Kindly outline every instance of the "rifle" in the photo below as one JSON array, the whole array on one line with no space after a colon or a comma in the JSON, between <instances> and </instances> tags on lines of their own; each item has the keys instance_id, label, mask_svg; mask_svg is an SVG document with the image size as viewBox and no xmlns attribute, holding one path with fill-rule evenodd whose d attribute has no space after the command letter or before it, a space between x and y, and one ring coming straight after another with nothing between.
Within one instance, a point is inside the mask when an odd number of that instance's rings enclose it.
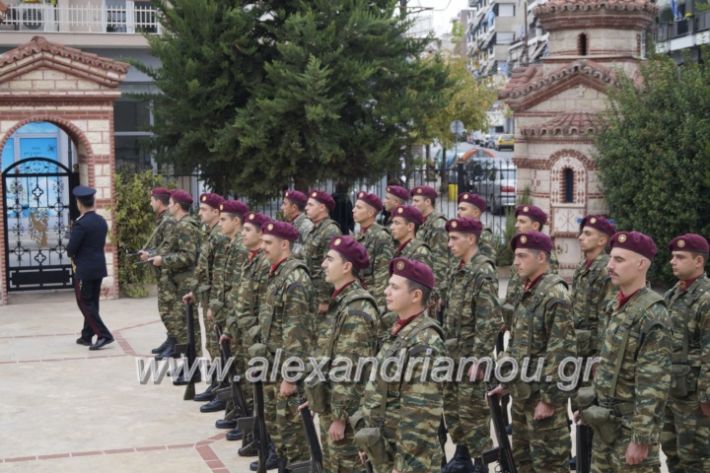
<instances>
[{"instance_id":1,"label":"rifle","mask_svg":"<svg viewBox=\"0 0 710 473\"><path fill-rule=\"evenodd\" d=\"M576 467L575 471L578 473L591 473L592 449L593 431L589 426L583 425L576 425L576 437L575 441L576 445Z\"/></svg>"},{"instance_id":2,"label":"rifle","mask_svg":"<svg viewBox=\"0 0 710 473\"><path fill-rule=\"evenodd\" d=\"M237 373L236 374L235 364L233 361L229 370L228 386L218 388L215 393L217 398L224 401L233 400L243 415L248 415L248 406L240 386ZM226 366L232 356L228 340L220 343L220 357L222 362L222 366ZM219 326L215 323L215 331L219 341L223 332Z\"/></svg>"},{"instance_id":3,"label":"rifle","mask_svg":"<svg viewBox=\"0 0 710 473\"><path fill-rule=\"evenodd\" d=\"M194 309L194 303L188 303L186 308L187 328L187 335L188 341L186 349L187 353L187 359L188 367L192 369L196 359L196 353ZM198 375L196 370L194 370L186 387L183 399L186 400L193 400L195 395L195 384L198 380Z\"/></svg>"},{"instance_id":4,"label":"rifle","mask_svg":"<svg viewBox=\"0 0 710 473\"><path fill-rule=\"evenodd\" d=\"M447 435L448 431L445 424L444 418L442 415L437 433L442 453L442 458L441 462L442 468L446 466L447 462L445 447L447 440Z\"/></svg>"},{"instance_id":5,"label":"rifle","mask_svg":"<svg viewBox=\"0 0 710 473\"><path fill-rule=\"evenodd\" d=\"M322 451L319 442L311 411L308 407L299 408L305 434L308 441L310 456L310 460L291 464L286 467L289 473L323 473L322 462Z\"/></svg>"},{"instance_id":6,"label":"rifle","mask_svg":"<svg viewBox=\"0 0 710 473\"><path fill-rule=\"evenodd\" d=\"M263 385L262 381L256 381L254 384L254 406L256 414L256 425L253 426L257 435L259 440L258 457L258 468L257 473L266 473L266 463L268 455L269 443L269 439L267 433L265 421L264 402ZM240 429L242 429L242 425L240 422ZM244 429L242 432L246 432Z\"/></svg>"},{"instance_id":7,"label":"rifle","mask_svg":"<svg viewBox=\"0 0 710 473\"><path fill-rule=\"evenodd\" d=\"M487 399L492 418L497 442L498 446L483 453L481 459L484 465L488 465L494 462L498 462L501 469L501 473L518 473L514 461L510 442L506 431L505 426L500 399L498 395L487 396Z\"/></svg>"},{"instance_id":8,"label":"rifle","mask_svg":"<svg viewBox=\"0 0 710 473\"><path fill-rule=\"evenodd\" d=\"M506 426L510 424L510 420L508 416L508 407L511 401L511 398L509 394L507 394L501 397L502 410L503 418ZM504 352L505 348L504 344L505 332L504 330L500 330L497 336L496 345L496 352L497 356Z\"/></svg>"}]
</instances>

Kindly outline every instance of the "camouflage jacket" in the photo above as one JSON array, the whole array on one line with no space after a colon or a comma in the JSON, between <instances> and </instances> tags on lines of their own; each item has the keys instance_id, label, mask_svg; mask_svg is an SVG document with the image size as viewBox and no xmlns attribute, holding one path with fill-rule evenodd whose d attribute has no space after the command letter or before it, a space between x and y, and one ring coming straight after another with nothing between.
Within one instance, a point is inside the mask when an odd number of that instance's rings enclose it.
<instances>
[{"instance_id":1,"label":"camouflage jacket","mask_svg":"<svg viewBox=\"0 0 710 473\"><path fill-rule=\"evenodd\" d=\"M241 240L241 236L237 235L233 240L227 240L224 246L224 250L216 254L214 263L212 288L210 292L210 299L209 306L216 321L224 328L226 324L226 320L229 310L233 309L236 299L236 292L240 282L242 274L242 267L247 258L248 253Z\"/></svg>"},{"instance_id":2,"label":"camouflage jacket","mask_svg":"<svg viewBox=\"0 0 710 473\"><path fill-rule=\"evenodd\" d=\"M431 473L440 471L440 450L437 432L443 412L443 383L433 382L430 370L422 381L423 364L427 364L426 357L433 361L436 357L445 356L445 349L439 325L425 311L393 336L387 336L377 355L378 375L367 383L361 405L361 410L366 427L381 427L386 445L392 451L394 460L393 467L403 472ZM394 372L398 363L388 363L387 381L382 375L383 360L390 358L398 358L402 353L404 357L401 376L396 376ZM421 363L412 363L411 374L407 377L407 361L421 357ZM391 471L390 465L376 465L376 471Z\"/></svg>"},{"instance_id":3,"label":"camouflage jacket","mask_svg":"<svg viewBox=\"0 0 710 473\"><path fill-rule=\"evenodd\" d=\"M199 255L201 233L199 224L191 215L187 214L177 221L171 233L169 234L167 243L161 247L162 264L161 278L165 277L172 282L182 286L187 285L191 288L194 283L193 274Z\"/></svg>"},{"instance_id":4,"label":"camouflage jacket","mask_svg":"<svg viewBox=\"0 0 710 473\"><path fill-rule=\"evenodd\" d=\"M483 255L489 257L495 263L497 256L494 240L494 236L492 231L488 228L483 228L482 232L480 236L478 244L479 252Z\"/></svg>"},{"instance_id":5,"label":"camouflage jacket","mask_svg":"<svg viewBox=\"0 0 710 473\"><path fill-rule=\"evenodd\" d=\"M271 353L275 353L278 348L283 349L282 360L295 356L305 360L313 344L314 324L311 307L312 297L312 284L306 267L302 261L294 256L290 256L269 273L264 298L259 307L259 322L261 338L261 342L266 344Z\"/></svg>"},{"instance_id":6,"label":"camouflage jacket","mask_svg":"<svg viewBox=\"0 0 710 473\"><path fill-rule=\"evenodd\" d=\"M175 226L176 221L166 209L163 212L156 216L155 223L155 228L145 245L142 247L147 251L152 251L156 254L165 254L169 241L169 237ZM157 278L159 276L161 268L153 266Z\"/></svg>"},{"instance_id":7,"label":"camouflage jacket","mask_svg":"<svg viewBox=\"0 0 710 473\"><path fill-rule=\"evenodd\" d=\"M610 314L600 355L602 361L595 367L594 388L598 401L603 404L622 402L632 406L633 412L622 421L632 432L631 442L649 445L658 443L663 422L665 406L671 384L671 335L667 332L670 325L669 315L662 297L650 289L645 287L637 291L621 308L616 301L609 305Z\"/></svg>"},{"instance_id":8,"label":"camouflage jacket","mask_svg":"<svg viewBox=\"0 0 710 473\"><path fill-rule=\"evenodd\" d=\"M201 245L199 258L195 270L195 281L192 291L200 303L204 303L207 308L211 304L211 291L214 280L214 273L217 262L224 258L224 253L229 242L229 240L220 230L216 224L210 228L204 227L204 232Z\"/></svg>"},{"instance_id":9,"label":"camouflage jacket","mask_svg":"<svg viewBox=\"0 0 710 473\"><path fill-rule=\"evenodd\" d=\"M362 280L366 283L368 291L374 296L379 307L385 306L385 299L384 292L388 283L389 275L389 262L393 258L394 250L394 245L391 237L383 227L377 224L374 224L364 232L361 232L356 235L356 239L365 247L368 253L370 262L370 266L360 273Z\"/></svg>"},{"instance_id":10,"label":"camouflage jacket","mask_svg":"<svg viewBox=\"0 0 710 473\"><path fill-rule=\"evenodd\" d=\"M429 246L425 243L417 238L411 240L395 249L394 257L402 257L415 260L428 265L430 268L432 265L432 255Z\"/></svg>"},{"instance_id":11,"label":"camouflage jacket","mask_svg":"<svg viewBox=\"0 0 710 473\"><path fill-rule=\"evenodd\" d=\"M249 337L249 330L253 327L258 325L259 310L262 302L265 297L270 268L270 264L261 250L250 258L248 252L241 270L241 276L238 286L232 290L236 295L234 304L230 306L226 324L227 328L234 338L241 339ZM247 340L246 346L253 344L257 340Z\"/></svg>"},{"instance_id":12,"label":"camouflage jacket","mask_svg":"<svg viewBox=\"0 0 710 473\"><path fill-rule=\"evenodd\" d=\"M355 281L336 293L330 310L329 317L333 324L334 329L330 331L328 338L323 345L324 349L322 355L328 357L331 366L338 366L345 362L337 360L349 360L352 367L357 367L360 357L373 357L377 354L378 342L380 334L380 317L375 300L371 294L361 286L359 282ZM330 412L333 418L346 420L357 410L368 376L366 372L357 382L347 382L343 379L329 381L330 388L328 401Z\"/></svg>"},{"instance_id":13,"label":"camouflage jacket","mask_svg":"<svg viewBox=\"0 0 710 473\"><path fill-rule=\"evenodd\" d=\"M513 266L511 266L511 274L506 291L506 297L503 306L503 315L505 324L509 329L512 324L512 313L523 293L524 283L517 274ZM559 265L556 253L554 249L550 255L550 272L557 275Z\"/></svg>"},{"instance_id":14,"label":"camouflage jacket","mask_svg":"<svg viewBox=\"0 0 710 473\"><path fill-rule=\"evenodd\" d=\"M456 359L471 356L479 358L490 356L496 343L496 337L502 323L501 307L498 298L498 282L493 260L483 255L477 254L463 267L458 262L450 273L445 301L444 318L444 329L448 354Z\"/></svg>"},{"instance_id":15,"label":"camouflage jacket","mask_svg":"<svg viewBox=\"0 0 710 473\"><path fill-rule=\"evenodd\" d=\"M593 261L589 267L585 261L580 262L575 271L573 278L571 295L575 329L577 338L578 356L585 357L596 356L599 352L602 341L603 328L606 324L605 315L607 306L617 292L611 284L611 280L606 267L609 260L609 254L601 253Z\"/></svg>"},{"instance_id":16,"label":"camouflage jacket","mask_svg":"<svg viewBox=\"0 0 710 473\"><path fill-rule=\"evenodd\" d=\"M441 290L445 287L446 274L450 266L450 254L448 248L448 235L445 228L446 218L437 212L432 212L426 219L417 232L417 238L424 242L431 249L431 267L434 272L437 283L437 289Z\"/></svg>"},{"instance_id":17,"label":"camouflage jacket","mask_svg":"<svg viewBox=\"0 0 710 473\"><path fill-rule=\"evenodd\" d=\"M331 239L337 235L342 235L336 222L327 218L313 226L304 243L304 250L303 255L312 281L315 300L315 304L328 303L333 289L332 285L326 282L324 272L321 266L327 252Z\"/></svg>"},{"instance_id":18,"label":"camouflage jacket","mask_svg":"<svg viewBox=\"0 0 710 473\"><path fill-rule=\"evenodd\" d=\"M299 232L299 237L294 244L292 253L299 257L303 257L304 243L308 235L314 227L313 222L309 219L308 219L304 213L299 213L299 215L291 222L296 228Z\"/></svg>"},{"instance_id":19,"label":"camouflage jacket","mask_svg":"<svg viewBox=\"0 0 710 473\"><path fill-rule=\"evenodd\" d=\"M673 329L672 334L672 358L674 364L687 364L691 368L688 377L689 393L697 392L700 402L710 402L710 279L704 275L691 284L687 290L683 290L679 282L665 294L665 300L667 304Z\"/></svg>"},{"instance_id":20,"label":"camouflage jacket","mask_svg":"<svg viewBox=\"0 0 710 473\"><path fill-rule=\"evenodd\" d=\"M558 388L557 383L562 381L558 373L558 369L564 358L576 356L576 344L570 297L566 284L558 275L547 272L532 287L525 290L514 310L508 352L518 363L522 370L524 358L529 358L528 376L534 373L539 359L545 359L541 379L529 385L533 391L538 387L541 401L558 406L566 405L569 395ZM518 379L516 383L523 382Z\"/></svg>"}]
</instances>

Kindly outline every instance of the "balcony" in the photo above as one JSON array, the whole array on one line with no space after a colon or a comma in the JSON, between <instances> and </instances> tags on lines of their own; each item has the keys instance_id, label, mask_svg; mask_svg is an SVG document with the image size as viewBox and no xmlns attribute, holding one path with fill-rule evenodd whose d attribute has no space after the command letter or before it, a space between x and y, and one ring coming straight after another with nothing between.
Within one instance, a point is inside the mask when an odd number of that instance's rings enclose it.
<instances>
[{"instance_id":1,"label":"balcony","mask_svg":"<svg viewBox=\"0 0 710 473\"><path fill-rule=\"evenodd\" d=\"M159 13L149 2L126 0L58 0L56 6L50 3L28 3L17 0L5 1L8 8L4 19L0 24L0 46L10 46L22 43L24 39L38 34L47 36L50 40L73 46L109 45L114 44L127 47L148 45L143 34L161 34Z\"/></svg>"},{"instance_id":2,"label":"balcony","mask_svg":"<svg viewBox=\"0 0 710 473\"><path fill-rule=\"evenodd\" d=\"M710 11L696 13L694 16L684 18L680 21L659 24L655 34L656 48L658 53L665 53L679 50L710 42Z\"/></svg>"}]
</instances>

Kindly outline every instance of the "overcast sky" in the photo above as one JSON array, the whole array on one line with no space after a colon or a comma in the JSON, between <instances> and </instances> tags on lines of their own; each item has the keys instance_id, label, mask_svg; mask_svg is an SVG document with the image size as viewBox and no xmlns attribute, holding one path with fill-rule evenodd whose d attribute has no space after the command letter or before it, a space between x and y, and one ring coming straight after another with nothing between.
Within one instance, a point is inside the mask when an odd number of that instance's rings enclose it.
<instances>
[{"instance_id":1,"label":"overcast sky","mask_svg":"<svg viewBox=\"0 0 710 473\"><path fill-rule=\"evenodd\" d=\"M437 36L450 32L451 28L450 20L457 15L460 10L468 7L468 0L409 0L409 5L415 7L419 6L428 7L432 7L436 10L432 12L435 31Z\"/></svg>"}]
</instances>

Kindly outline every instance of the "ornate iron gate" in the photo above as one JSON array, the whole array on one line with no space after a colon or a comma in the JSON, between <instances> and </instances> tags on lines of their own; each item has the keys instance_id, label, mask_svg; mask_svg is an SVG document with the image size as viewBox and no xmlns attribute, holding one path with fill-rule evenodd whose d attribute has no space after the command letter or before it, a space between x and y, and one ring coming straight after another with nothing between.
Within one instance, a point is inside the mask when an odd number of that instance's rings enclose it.
<instances>
[{"instance_id":1,"label":"ornate iron gate","mask_svg":"<svg viewBox=\"0 0 710 473\"><path fill-rule=\"evenodd\" d=\"M72 287L73 273L70 260L66 252L71 222L78 214L75 202L70 197L70 191L78 182L78 177L62 164L56 161L44 158L28 158L17 162L7 168L2 174L3 188L6 273L9 291L64 288Z\"/></svg>"}]
</instances>

